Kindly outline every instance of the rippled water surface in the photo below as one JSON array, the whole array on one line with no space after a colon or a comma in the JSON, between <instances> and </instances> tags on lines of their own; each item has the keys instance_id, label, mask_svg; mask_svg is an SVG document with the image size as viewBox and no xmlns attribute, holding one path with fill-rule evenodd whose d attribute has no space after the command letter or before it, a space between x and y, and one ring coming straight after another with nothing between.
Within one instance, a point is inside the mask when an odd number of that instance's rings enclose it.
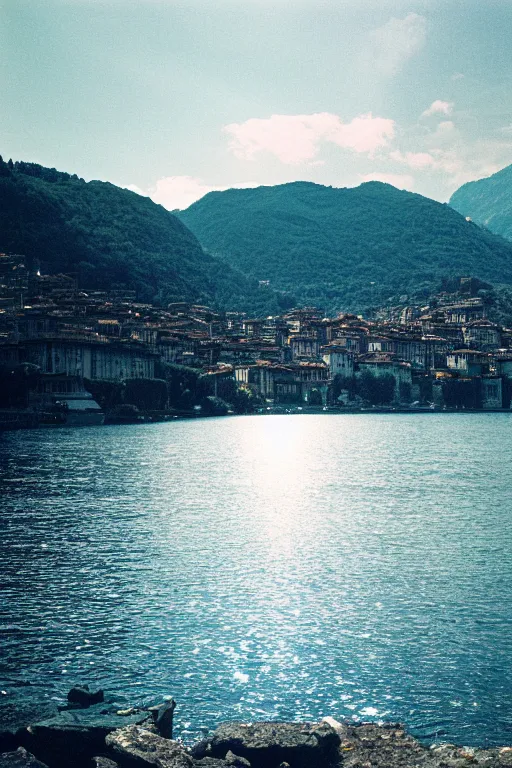
<instances>
[{"instance_id":1,"label":"rippled water surface","mask_svg":"<svg viewBox=\"0 0 512 768\"><path fill-rule=\"evenodd\" d=\"M511 520L512 414L418 415L261 416L187 421L153 425L44 430L0 434L1 541L0 669L4 720L11 717L16 700L40 708L43 702L60 702L74 682L104 687L119 704L146 702L170 693L178 700L178 731L187 739L225 719L308 719L330 714L338 718L402 720L424 740L452 740L465 744L512 744L512 529Z\"/></svg>"}]
</instances>

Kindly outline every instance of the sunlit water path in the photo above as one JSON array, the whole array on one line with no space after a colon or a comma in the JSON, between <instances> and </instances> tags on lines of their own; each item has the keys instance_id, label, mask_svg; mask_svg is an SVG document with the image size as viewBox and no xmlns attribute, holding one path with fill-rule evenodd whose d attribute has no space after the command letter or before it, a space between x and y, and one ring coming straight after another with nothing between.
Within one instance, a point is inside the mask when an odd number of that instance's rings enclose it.
<instances>
[{"instance_id":1,"label":"sunlit water path","mask_svg":"<svg viewBox=\"0 0 512 768\"><path fill-rule=\"evenodd\" d=\"M0 712L9 720L16 700L60 702L74 682L103 686L119 704L146 702L170 693L178 700L178 731L188 740L225 719L304 719L332 715L338 718L401 720L426 741L450 740L466 744L512 744L512 414L418 415L262 416L186 421L155 425L30 431L0 434L1 539L0 680ZM12 687L23 680L38 684L25 688Z\"/></svg>"}]
</instances>

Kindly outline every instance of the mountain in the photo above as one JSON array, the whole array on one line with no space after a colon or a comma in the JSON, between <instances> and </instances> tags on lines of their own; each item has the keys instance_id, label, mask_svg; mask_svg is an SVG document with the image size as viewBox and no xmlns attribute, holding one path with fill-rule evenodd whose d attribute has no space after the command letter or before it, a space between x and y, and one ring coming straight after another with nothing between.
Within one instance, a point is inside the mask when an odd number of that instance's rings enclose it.
<instances>
[{"instance_id":1,"label":"mountain","mask_svg":"<svg viewBox=\"0 0 512 768\"><path fill-rule=\"evenodd\" d=\"M32 163L5 161L0 157L0 252L25 253L31 266L38 264L44 273L76 273L81 287L100 288L115 285L136 289L139 300L163 304L177 300L190 300L229 309L241 309L247 306L256 311L269 311L277 308L274 292L260 290L256 281L246 277L233 268L204 252L196 238L175 216L149 199L109 183L98 181L87 182L80 178Z\"/></svg>"},{"instance_id":2,"label":"mountain","mask_svg":"<svg viewBox=\"0 0 512 768\"><path fill-rule=\"evenodd\" d=\"M494 233L512 240L512 164L490 177L467 183L458 189L452 196L449 204L462 215L471 217L478 224L484 226Z\"/></svg>"},{"instance_id":3,"label":"mountain","mask_svg":"<svg viewBox=\"0 0 512 768\"><path fill-rule=\"evenodd\" d=\"M292 293L298 302L316 304L330 311L337 309L359 309L372 305L380 305L401 294L420 296L438 290L444 278L470 275L493 282L512 283L512 245L471 223L449 206L378 182L370 182L353 189L326 187L307 182L297 182L278 186L212 192L177 215L194 233L207 251L258 280L270 280L271 287Z\"/></svg>"}]
</instances>

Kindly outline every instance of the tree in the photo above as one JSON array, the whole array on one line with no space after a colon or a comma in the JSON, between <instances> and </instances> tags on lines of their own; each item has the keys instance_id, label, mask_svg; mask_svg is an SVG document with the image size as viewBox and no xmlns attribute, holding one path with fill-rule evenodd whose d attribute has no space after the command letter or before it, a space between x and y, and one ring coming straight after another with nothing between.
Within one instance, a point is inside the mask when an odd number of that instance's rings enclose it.
<instances>
[{"instance_id":1,"label":"tree","mask_svg":"<svg viewBox=\"0 0 512 768\"><path fill-rule=\"evenodd\" d=\"M166 408L168 392L166 381L161 379L147 379L137 378L135 379L128 379L125 381L124 398L124 402L135 405L142 410L162 410Z\"/></svg>"},{"instance_id":2,"label":"tree","mask_svg":"<svg viewBox=\"0 0 512 768\"><path fill-rule=\"evenodd\" d=\"M382 405L391 403L395 397L396 382L395 378L392 374L374 375L371 371L363 370L358 380L358 394L367 402L372 405Z\"/></svg>"},{"instance_id":3,"label":"tree","mask_svg":"<svg viewBox=\"0 0 512 768\"><path fill-rule=\"evenodd\" d=\"M329 390L329 400L334 403L338 401L338 399L343 391L347 391L349 400L353 399L357 391L357 384L355 376L345 376L337 373L333 379L332 383Z\"/></svg>"},{"instance_id":4,"label":"tree","mask_svg":"<svg viewBox=\"0 0 512 768\"><path fill-rule=\"evenodd\" d=\"M401 381L399 384L399 399L401 403L411 403L411 383Z\"/></svg>"},{"instance_id":5,"label":"tree","mask_svg":"<svg viewBox=\"0 0 512 768\"><path fill-rule=\"evenodd\" d=\"M222 416L228 414L229 407L227 403L220 398L212 396L206 396L201 402L201 414L205 416Z\"/></svg>"},{"instance_id":6,"label":"tree","mask_svg":"<svg viewBox=\"0 0 512 768\"><path fill-rule=\"evenodd\" d=\"M461 409L478 409L482 407L481 380L477 378L469 379L464 379L452 378L444 380L442 386L443 399L447 407Z\"/></svg>"},{"instance_id":7,"label":"tree","mask_svg":"<svg viewBox=\"0 0 512 768\"><path fill-rule=\"evenodd\" d=\"M40 371L39 367L28 363L23 363L19 365L9 366L0 366L0 407L26 408L28 404L29 393L37 388L40 378Z\"/></svg>"},{"instance_id":8,"label":"tree","mask_svg":"<svg viewBox=\"0 0 512 768\"><path fill-rule=\"evenodd\" d=\"M323 399L320 390L316 389L312 389L309 395L308 404L312 406L323 406Z\"/></svg>"}]
</instances>

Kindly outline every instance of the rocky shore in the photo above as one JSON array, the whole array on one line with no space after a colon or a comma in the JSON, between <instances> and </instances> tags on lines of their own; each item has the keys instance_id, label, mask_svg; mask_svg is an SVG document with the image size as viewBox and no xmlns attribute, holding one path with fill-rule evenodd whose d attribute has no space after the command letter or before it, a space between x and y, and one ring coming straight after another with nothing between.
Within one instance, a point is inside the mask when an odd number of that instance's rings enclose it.
<instances>
[{"instance_id":1,"label":"rocky shore","mask_svg":"<svg viewBox=\"0 0 512 768\"><path fill-rule=\"evenodd\" d=\"M483 766L493 768L512 766L512 747L475 749L448 744L423 745L416 740L399 724L341 723L329 717L318 723L234 722L221 724L210 737L189 747L172 738L172 722L175 703L172 699L152 708L111 711L103 709L103 692L89 692L87 688L73 688L68 695L68 708L51 718L37 722L12 732L0 732L0 768L338 768L464 768L468 766Z\"/></svg>"}]
</instances>

